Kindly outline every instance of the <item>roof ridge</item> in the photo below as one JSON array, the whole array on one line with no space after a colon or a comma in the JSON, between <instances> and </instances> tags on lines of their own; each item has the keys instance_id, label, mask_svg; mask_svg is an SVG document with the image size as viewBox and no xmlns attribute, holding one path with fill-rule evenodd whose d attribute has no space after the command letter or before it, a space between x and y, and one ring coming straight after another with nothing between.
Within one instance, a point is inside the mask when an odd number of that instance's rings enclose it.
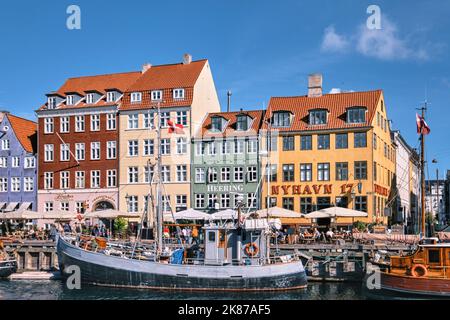
<instances>
[{"instance_id":1,"label":"roof ridge","mask_svg":"<svg viewBox=\"0 0 450 320\"><path fill-rule=\"evenodd\" d=\"M36 125L38 124L38 123L32 120L26 119L26 118L14 115L8 112L9 113L4 114L8 117L13 117L23 120L30 122L31 122Z\"/></svg>"},{"instance_id":2,"label":"roof ridge","mask_svg":"<svg viewBox=\"0 0 450 320\"><path fill-rule=\"evenodd\" d=\"M172 63L156 65L152 65L152 68L154 68L168 66L184 65L184 63L182 62L178 62L176 63ZM209 60L207 59L202 59L198 60L195 60L191 61L191 63L185 65L189 65L193 63L196 63L205 61L205 62Z\"/></svg>"},{"instance_id":3,"label":"roof ridge","mask_svg":"<svg viewBox=\"0 0 450 320\"><path fill-rule=\"evenodd\" d=\"M322 95L321 97L328 96L337 96L347 94L353 94L366 93L381 92L384 90L382 89L374 89L374 90L354 91L347 92L333 93L327 93ZM274 96L270 98L272 99L276 99L281 98L285 99L294 98L309 98L308 95L301 95L297 96ZM315 98L321 98L319 97L312 97Z\"/></svg>"},{"instance_id":4,"label":"roof ridge","mask_svg":"<svg viewBox=\"0 0 450 320\"><path fill-rule=\"evenodd\" d=\"M254 112L262 112L265 110L261 109L252 110L242 109L244 110L235 111L231 111L215 112L207 113L211 115L218 114L224 114L229 113L229 114L233 113L237 113Z\"/></svg>"},{"instance_id":5,"label":"roof ridge","mask_svg":"<svg viewBox=\"0 0 450 320\"><path fill-rule=\"evenodd\" d=\"M139 73L141 73L141 71L130 71L128 72L123 72L109 73L93 75L82 76L74 77L70 77L65 80L70 80L86 78L100 77L104 76L121 75Z\"/></svg>"}]
</instances>

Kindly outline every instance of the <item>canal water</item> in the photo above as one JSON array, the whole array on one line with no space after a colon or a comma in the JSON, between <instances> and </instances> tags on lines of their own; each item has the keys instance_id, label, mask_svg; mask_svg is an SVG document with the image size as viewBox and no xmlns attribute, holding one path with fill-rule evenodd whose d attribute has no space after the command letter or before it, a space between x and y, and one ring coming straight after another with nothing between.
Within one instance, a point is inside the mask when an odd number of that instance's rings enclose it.
<instances>
[{"instance_id":1,"label":"canal water","mask_svg":"<svg viewBox=\"0 0 450 320\"><path fill-rule=\"evenodd\" d=\"M62 281L0 281L0 300L141 300L168 300L172 299L191 300L218 300L222 299L243 300L241 299L249 300L253 299L264 300L363 300L372 298L365 293L360 283L318 283L310 282L307 289L287 292L267 293L247 293L243 294L229 293L212 294L210 293L188 293L158 292L146 290L119 289L88 286L82 286L81 290L68 290ZM388 298L384 296L380 298Z\"/></svg>"}]
</instances>

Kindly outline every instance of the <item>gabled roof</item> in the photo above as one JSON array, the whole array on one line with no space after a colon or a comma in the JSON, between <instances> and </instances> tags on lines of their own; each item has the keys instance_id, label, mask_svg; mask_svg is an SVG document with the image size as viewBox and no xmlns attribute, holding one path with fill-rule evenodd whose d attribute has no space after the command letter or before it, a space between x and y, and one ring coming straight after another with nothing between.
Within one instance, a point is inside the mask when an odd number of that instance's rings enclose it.
<instances>
[{"instance_id":1,"label":"gabled roof","mask_svg":"<svg viewBox=\"0 0 450 320\"><path fill-rule=\"evenodd\" d=\"M209 113L204 120L200 132L196 135L196 139L197 138L228 137L233 136L251 136L257 135L261 126L264 114L264 110L254 110L252 111L224 112L218 113ZM246 131L239 131L235 130L236 126L237 119L239 115L247 115L252 119L250 125L249 129ZM211 124L211 119L218 116L224 118L226 122L226 126L222 132L210 132Z\"/></svg>"},{"instance_id":2,"label":"gabled roof","mask_svg":"<svg viewBox=\"0 0 450 320\"><path fill-rule=\"evenodd\" d=\"M150 92L153 90L163 90L163 100L160 105L161 107L170 106L191 106L193 97L193 89L199 77L201 72L207 63L207 60L199 60L186 64L181 63L153 66L149 69L132 85L128 88L122 102L120 110L132 110L144 108L148 108L149 106L156 105L156 102L151 101ZM172 90L178 88L185 88L185 99L173 99ZM132 92L143 92L141 103L131 103L130 96Z\"/></svg>"},{"instance_id":3,"label":"gabled roof","mask_svg":"<svg viewBox=\"0 0 450 320\"><path fill-rule=\"evenodd\" d=\"M374 117L379 100L382 95L382 90L373 90L375 91L355 92L331 94L326 94L320 97L310 97L306 96L290 97L271 97L268 108L264 120L269 121L275 111L288 111L293 114L292 123L289 128L275 128L280 131L311 131L347 128L366 127L370 126ZM352 107L363 107L367 108L366 119L365 123L346 123L346 110ZM309 125L309 111L319 109L324 109L328 110L327 125ZM267 125L264 121L262 128L267 130Z\"/></svg>"},{"instance_id":4,"label":"gabled roof","mask_svg":"<svg viewBox=\"0 0 450 320\"><path fill-rule=\"evenodd\" d=\"M12 115L8 113L4 116L8 118L8 119L12 129L14 132L17 138L25 150L30 153L34 153L36 147L37 123L23 118Z\"/></svg>"}]
</instances>

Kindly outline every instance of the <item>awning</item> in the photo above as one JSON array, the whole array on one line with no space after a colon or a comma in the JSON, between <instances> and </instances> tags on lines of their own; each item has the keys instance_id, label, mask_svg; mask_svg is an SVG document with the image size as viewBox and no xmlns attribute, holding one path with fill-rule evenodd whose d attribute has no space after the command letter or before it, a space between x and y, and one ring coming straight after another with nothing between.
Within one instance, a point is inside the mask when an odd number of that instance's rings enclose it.
<instances>
[{"instance_id":1,"label":"awning","mask_svg":"<svg viewBox=\"0 0 450 320\"><path fill-rule=\"evenodd\" d=\"M18 209L18 211L22 211L27 210L29 209L32 203L30 202L24 202L22 203L21 203Z\"/></svg>"},{"instance_id":2,"label":"awning","mask_svg":"<svg viewBox=\"0 0 450 320\"><path fill-rule=\"evenodd\" d=\"M209 219L212 220L232 220L237 219L237 213L235 210L229 209L225 209L227 210L220 211L215 213L211 215Z\"/></svg>"},{"instance_id":3,"label":"awning","mask_svg":"<svg viewBox=\"0 0 450 320\"><path fill-rule=\"evenodd\" d=\"M174 216L176 220L206 220L210 218L210 215L206 213L192 209L187 209L187 210L176 212L172 215Z\"/></svg>"},{"instance_id":4,"label":"awning","mask_svg":"<svg viewBox=\"0 0 450 320\"><path fill-rule=\"evenodd\" d=\"M0 220L8 219L21 220L28 220L39 219L43 216L42 215L36 212L27 210L19 211L20 210L17 211L1 213L0 214Z\"/></svg>"},{"instance_id":5,"label":"awning","mask_svg":"<svg viewBox=\"0 0 450 320\"><path fill-rule=\"evenodd\" d=\"M300 218L304 217L304 215L300 213L290 210L278 207L272 207L268 209L262 209L255 212L259 217L260 218L268 218L266 217L273 218ZM251 215L251 212L250 214L247 215Z\"/></svg>"},{"instance_id":6,"label":"awning","mask_svg":"<svg viewBox=\"0 0 450 320\"><path fill-rule=\"evenodd\" d=\"M140 218L141 214L137 213L133 213L123 212L117 210L111 209L106 209L108 210L103 210L91 212L86 213L83 217L86 218L110 219L115 219L119 217L126 218Z\"/></svg>"},{"instance_id":7,"label":"awning","mask_svg":"<svg viewBox=\"0 0 450 320\"><path fill-rule=\"evenodd\" d=\"M5 207L6 203L7 202L0 202L0 210L1 210Z\"/></svg>"},{"instance_id":8,"label":"awning","mask_svg":"<svg viewBox=\"0 0 450 320\"><path fill-rule=\"evenodd\" d=\"M4 211L7 212L9 212L14 211L18 204L18 202L12 202L8 203L8 204Z\"/></svg>"},{"instance_id":9,"label":"awning","mask_svg":"<svg viewBox=\"0 0 450 320\"><path fill-rule=\"evenodd\" d=\"M336 207L329 207L331 208L322 209L311 213L306 215L306 218L310 219L325 218L351 218L362 217L366 217L369 215L365 212L359 211L346 208Z\"/></svg>"}]
</instances>

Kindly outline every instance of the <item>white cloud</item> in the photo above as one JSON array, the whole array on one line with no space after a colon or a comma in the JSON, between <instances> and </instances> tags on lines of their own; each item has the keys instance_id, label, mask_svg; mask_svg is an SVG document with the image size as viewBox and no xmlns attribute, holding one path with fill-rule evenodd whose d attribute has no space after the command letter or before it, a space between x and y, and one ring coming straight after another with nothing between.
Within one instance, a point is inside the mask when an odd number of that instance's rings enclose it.
<instances>
[{"instance_id":1,"label":"white cloud","mask_svg":"<svg viewBox=\"0 0 450 320\"><path fill-rule=\"evenodd\" d=\"M325 29L322 43L321 48L322 51L337 52L343 52L347 49L349 45L349 41L343 36L336 33L334 26L330 26Z\"/></svg>"}]
</instances>

